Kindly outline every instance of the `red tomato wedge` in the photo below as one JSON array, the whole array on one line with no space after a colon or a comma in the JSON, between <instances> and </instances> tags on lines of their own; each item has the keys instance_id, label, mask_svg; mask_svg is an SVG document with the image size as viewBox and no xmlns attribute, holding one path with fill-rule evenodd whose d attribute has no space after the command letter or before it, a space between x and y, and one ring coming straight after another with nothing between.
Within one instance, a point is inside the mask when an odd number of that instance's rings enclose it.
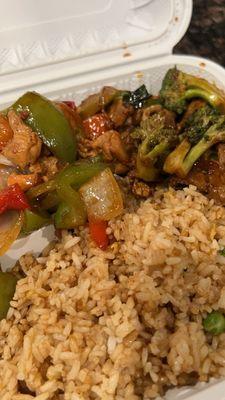
<instances>
[{"instance_id":1,"label":"red tomato wedge","mask_svg":"<svg viewBox=\"0 0 225 400\"><path fill-rule=\"evenodd\" d=\"M89 139L95 139L102 135L105 132L111 129L112 128L112 124L109 118L106 114L102 113L99 113L83 121L84 130L86 134Z\"/></svg>"},{"instance_id":2,"label":"red tomato wedge","mask_svg":"<svg viewBox=\"0 0 225 400\"><path fill-rule=\"evenodd\" d=\"M8 187L7 187L0 192L0 214L1 214L7 210L24 210L30 207L25 195L18 184L15 184Z\"/></svg>"},{"instance_id":3,"label":"red tomato wedge","mask_svg":"<svg viewBox=\"0 0 225 400\"><path fill-rule=\"evenodd\" d=\"M104 250L108 247L109 241L108 234L107 236L106 230L108 225L107 221L99 220L89 219L89 225L90 235L92 239L100 249Z\"/></svg>"},{"instance_id":4,"label":"red tomato wedge","mask_svg":"<svg viewBox=\"0 0 225 400\"><path fill-rule=\"evenodd\" d=\"M61 101L68 106L73 110L76 110L77 108L74 101L66 100L68 101Z\"/></svg>"}]
</instances>

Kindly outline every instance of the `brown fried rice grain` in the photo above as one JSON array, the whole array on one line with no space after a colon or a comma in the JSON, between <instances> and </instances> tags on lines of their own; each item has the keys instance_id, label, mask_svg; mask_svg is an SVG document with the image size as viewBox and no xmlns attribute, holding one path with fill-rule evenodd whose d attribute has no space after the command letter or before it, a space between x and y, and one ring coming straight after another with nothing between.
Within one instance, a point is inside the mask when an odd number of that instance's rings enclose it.
<instances>
[{"instance_id":1,"label":"brown fried rice grain","mask_svg":"<svg viewBox=\"0 0 225 400\"><path fill-rule=\"evenodd\" d=\"M225 258L217 252L225 246L225 208L216 205L191 186L179 191L158 189L152 198L141 203L136 212L128 212L109 223L108 234L115 239L106 251L101 251L90 241L88 229L84 227L74 234L63 232L62 238L49 252L45 252L37 259L30 255L25 256L19 261L26 277L18 281L16 291L6 319L0 321L0 400L90 400L94 399L113 400L148 400L164 394L169 387L204 382L213 377L225 376L225 334L212 337L203 331L202 320L210 310L225 309Z\"/></svg>"}]
</instances>

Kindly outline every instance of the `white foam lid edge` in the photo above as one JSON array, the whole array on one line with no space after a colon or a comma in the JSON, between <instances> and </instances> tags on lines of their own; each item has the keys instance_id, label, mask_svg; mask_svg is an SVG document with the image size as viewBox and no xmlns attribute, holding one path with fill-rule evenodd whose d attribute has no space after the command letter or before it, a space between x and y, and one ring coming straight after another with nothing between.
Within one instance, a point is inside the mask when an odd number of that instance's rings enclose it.
<instances>
[{"instance_id":1,"label":"white foam lid edge","mask_svg":"<svg viewBox=\"0 0 225 400\"><path fill-rule=\"evenodd\" d=\"M0 0L2 20L0 30L0 76L8 77L19 72L24 72L23 77L30 74L26 72L35 68L35 78L38 79L37 69L52 64L52 69L56 68L63 75L63 63L73 61L74 74L79 74L82 69L82 74L87 74L94 69L106 68L110 65L128 64L138 59L148 59L171 53L173 48L187 30L192 12L192 0L84 0L80 1L68 0L38 0L21 0L17 3L13 0ZM3 89L10 80L8 78Z\"/></svg>"}]
</instances>

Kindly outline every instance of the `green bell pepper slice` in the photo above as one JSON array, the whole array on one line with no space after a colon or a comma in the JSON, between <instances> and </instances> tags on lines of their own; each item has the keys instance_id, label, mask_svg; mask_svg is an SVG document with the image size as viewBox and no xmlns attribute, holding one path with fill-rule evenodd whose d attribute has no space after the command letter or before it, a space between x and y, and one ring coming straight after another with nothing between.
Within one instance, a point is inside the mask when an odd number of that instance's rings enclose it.
<instances>
[{"instance_id":1,"label":"green bell pepper slice","mask_svg":"<svg viewBox=\"0 0 225 400\"><path fill-rule=\"evenodd\" d=\"M26 193L27 197L29 201L33 201L39 197L55 191L57 186L57 182L62 179L66 183L72 185L75 189L79 189L83 184L101 171L106 168L106 164L100 161L91 160L87 161L79 161L75 163L68 166L58 173L57 173L53 179L47 182L42 183L30 189ZM45 201L45 209L48 209ZM53 205L56 205L55 201Z\"/></svg>"},{"instance_id":2,"label":"green bell pepper slice","mask_svg":"<svg viewBox=\"0 0 225 400\"><path fill-rule=\"evenodd\" d=\"M43 227L52 223L52 220L49 215L42 213L42 214L26 209L24 212L24 220L21 232L22 235L27 235L34 231L35 231L42 228Z\"/></svg>"},{"instance_id":3,"label":"green bell pepper slice","mask_svg":"<svg viewBox=\"0 0 225 400\"><path fill-rule=\"evenodd\" d=\"M43 200L39 201L39 206L41 210L48 210L51 212L52 212L56 209L60 202L60 199L57 193L57 191L52 191L45 196Z\"/></svg>"},{"instance_id":4,"label":"green bell pepper slice","mask_svg":"<svg viewBox=\"0 0 225 400\"><path fill-rule=\"evenodd\" d=\"M37 199L41 196L45 194L53 192L56 188L56 183L55 179L52 179L51 181L45 182L33 187L34 188L29 189L26 193L28 200L31 201Z\"/></svg>"},{"instance_id":5,"label":"green bell pepper slice","mask_svg":"<svg viewBox=\"0 0 225 400\"><path fill-rule=\"evenodd\" d=\"M59 159L70 163L76 160L77 149L76 142L76 133L72 128L63 113L49 100L43 96L35 92L27 92L14 103L12 107L17 113L23 113L24 117L24 122L32 128L40 137L52 153Z\"/></svg>"},{"instance_id":6,"label":"green bell pepper slice","mask_svg":"<svg viewBox=\"0 0 225 400\"><path fill-rule=\"evenodd\" d=\"M61 171L50 181L39 185L31 189L27 192L27 196L30 201L33 202L39 197L45 196L39 203L40 207L46 210L57 207L54 217L54 223L57 229L70 229L85 224L87 217L86 209L85 205L77 191L82 185L100 172L106 168L106 164L95 160L90 160L88 161L80 161L68 166Z\"/></svg>"},{"instance_id":7,"label":"green bell pepper slice","mask_svg":"<svg viewBox=\"0 0 225 400\"><path fill-rule=\"evenodd\" d=\"M85 205L80 196L78 192L68 187L67 189L65 186L60 188L61 193L63 198L65 195L65 200L60 203L54 216L54 224L57 229L69 229L84 225L87 219L87 214Z\"/></svg>"},{"instance_id":8,"label":"green bell pepper slice","mask_svg":"<svg viewBox=\"0 0 225 400\"><path fill-rule=\"evenodd\" d=\"M65 184L74 186L73 187L73 188L78 189L86 182L94 176L103 170L107 167L105 163L101 162L83 161L79 161L72 165L71 165L67 167L58 173L56 177L56 184L59 180L61 181Z\"/></svg>"},{"instance_id":9,"label":"green bell pepper slice","mask_svg":"<svg viewBox=\"0 0 225 400\"><path fill-rule=\"evenodd\" d=\"M13 298L16 286L17 280L16 276L8 272L4 272L0 271L0 320L6 317L8 310L10 306L10 302Z\"/></svg>"},{"instance_id":10,"label":"green bell pepper slice","mask_svg":"<svg viewBox=\"0 0 225 400\"><path fill-rule=\"evenodd\" d=\"M101 163L87 163L81 162L73 166L69 166L59 173L56 179L56 190L61 202L59 205L54 217L54 221L56 228L61 229L68 229L83 225L84 225L87 219L87 213L85 205L79 193L74 189L78 189L83 184L105 168L105 164Z\"/></svg>"}]
</instances>

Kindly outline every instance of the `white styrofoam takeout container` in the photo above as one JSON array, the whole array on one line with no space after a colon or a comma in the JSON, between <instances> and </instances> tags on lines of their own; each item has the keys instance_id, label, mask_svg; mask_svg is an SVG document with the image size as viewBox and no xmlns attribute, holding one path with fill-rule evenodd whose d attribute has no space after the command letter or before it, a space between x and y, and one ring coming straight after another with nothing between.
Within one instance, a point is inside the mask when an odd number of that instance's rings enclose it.
<instances>
[{"instance_id":1,"label":"white styrofoam takeout container","mask_svg":"<svg viewBox=\"0 0 225 400\"><path fill-rule=\"evenodd\" d=\"M172 55L173 48L187 30L192 15L192 0L63 0L19 0L0 0L1 12L0 41L0 107L4 108L27 90L36 90L51 98L73 99L78 103L87 95L98 90L105 84L132 90L145 83L151 93L157 93L165 73L169 67L176 65L183 70L203 77L213 82L218 86L225 89L225 70L211 61L197 57ZM0 259L3 268L10 268L22 254L31 251L37 254L55 237L53 227L47 227L23 239L17 240L8 253ZM225 400L225 382L221 380L206 384L199 384L193 388L175 389L166 393L166 400L200 400Z\"/></svg>"}]
</instances>

